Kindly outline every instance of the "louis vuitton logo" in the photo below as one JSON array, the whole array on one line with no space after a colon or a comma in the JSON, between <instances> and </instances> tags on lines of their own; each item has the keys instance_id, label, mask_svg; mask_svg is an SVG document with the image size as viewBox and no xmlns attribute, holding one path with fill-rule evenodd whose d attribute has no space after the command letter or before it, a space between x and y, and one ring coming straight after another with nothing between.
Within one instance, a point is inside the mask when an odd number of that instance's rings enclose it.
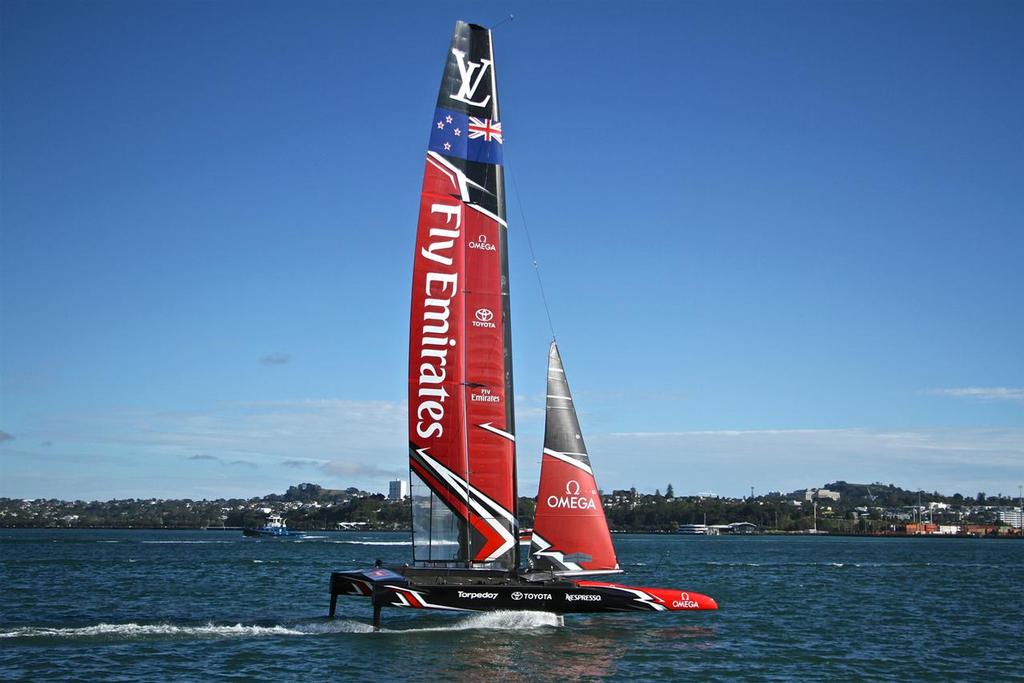
<instances>
[{"instance_id":1,"label":"louis vuitton logo","mask_svg":"<svg viewBox=\"0 0 1024 683\"><path fill-rule=\"evenodd\" d=\"M478 101L473 100L480 85L486 73L492 66L492 61L483 59L478 63L467 61L465 52L452 47L452 53L456 58L461 79L461 83L457 93L448 95L454 100L479 107L484 107L490 102L491 94Z\"/></svg>"}]
</instances>

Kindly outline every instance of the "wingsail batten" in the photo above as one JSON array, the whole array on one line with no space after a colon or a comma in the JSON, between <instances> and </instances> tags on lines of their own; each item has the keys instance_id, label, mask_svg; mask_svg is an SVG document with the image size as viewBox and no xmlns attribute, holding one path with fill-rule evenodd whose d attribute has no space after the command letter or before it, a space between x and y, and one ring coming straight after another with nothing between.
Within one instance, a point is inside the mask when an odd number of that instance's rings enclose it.
<instances>
[{"instance_id":1,"label":"wingsail batten","mask_svg":"<svg viewBox=\"0 0 1024 683\"><path fill-rule=\"evenodd\" d=\"M618 564L587 450L584 441L557 345L552 341L548 360L546 421L540 482L531 546L530 563L533 570L550 571L563 575L584 575L590 573L606 573L618 571Z\"/></svg>"},{"instance_id":2,"label":"wingsail batten","mask_svg":"<svg viewBox=\"0 0 1024 683\"><path fill-rule=\"evenodd\" d=\"M507 245L502 160L504 138L499 115L493 53L488 29L458 21L453 34L428 141L415 250L410 329L409 393L410 479L413 504L414 560L417 564L515 569L517 562L517 542L514 421L512 399Z\"/></svg>"}]
</instances>

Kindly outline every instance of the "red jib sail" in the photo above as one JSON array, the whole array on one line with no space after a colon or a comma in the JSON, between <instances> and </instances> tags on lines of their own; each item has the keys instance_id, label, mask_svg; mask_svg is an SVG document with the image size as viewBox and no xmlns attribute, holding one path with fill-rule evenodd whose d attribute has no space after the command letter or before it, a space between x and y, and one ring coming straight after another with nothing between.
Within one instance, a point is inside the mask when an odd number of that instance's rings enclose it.
<instances>
[{"instance_id":1,"label":"red jib sail","mask_svg":"<svg viewBox=\"0 0 1024 683\"><path fill-rule=\"evenodd\" d=\"M419 214L412 291L409 373L410 484L413 507L414 560L417 564L515 569L518 563L518 543L510 318L509 313L507 239L502 161L504 135L499 115L494 61L489 30L459 21L455 27L431 127Z\"/></svg>"},{"instance_id":2,"label":"red jib sail","mask_svg":"<svg viewBox=\"0 0 1024 683\"><path fill-rule=\"evenodd\" d=\"M533 570L577 575L581 574L613 572L619 569L597 486L583 438L562 362L556 345L553 341L549 350L548 367L545 434L539 490L531 546L530 563Z\"/></svg>"}]
</instances>

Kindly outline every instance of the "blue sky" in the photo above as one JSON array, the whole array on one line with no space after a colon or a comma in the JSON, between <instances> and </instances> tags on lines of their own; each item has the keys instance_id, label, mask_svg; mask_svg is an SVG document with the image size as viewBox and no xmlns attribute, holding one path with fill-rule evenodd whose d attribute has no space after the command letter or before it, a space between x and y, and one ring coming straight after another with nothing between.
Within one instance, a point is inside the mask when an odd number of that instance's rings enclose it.
<instances>
[{"instance_id":1,"label":"blue sky","mask_svg":"<svg viewBox=\"0 0 1024 683\"><path fill-rule=\"evenodd\" d=\"M419 186L436 91L454 19L493 24L514 13L494 34L509 172L509 215L521 493L536 490L548 328L523 231L524 216L535 246L565 364L602 488L674 486L677 493L789 490L837 479L890 482L929 490L1015 494L1024 477L1024 185L1023 6L1008 2L873 2L521 3L6 2L2 11L2 229L0 247L0 495L20 497L208 497L267 494L301 481L378 490L406 468L405 395L409 286Z\"/></svg>"}]
</instances>

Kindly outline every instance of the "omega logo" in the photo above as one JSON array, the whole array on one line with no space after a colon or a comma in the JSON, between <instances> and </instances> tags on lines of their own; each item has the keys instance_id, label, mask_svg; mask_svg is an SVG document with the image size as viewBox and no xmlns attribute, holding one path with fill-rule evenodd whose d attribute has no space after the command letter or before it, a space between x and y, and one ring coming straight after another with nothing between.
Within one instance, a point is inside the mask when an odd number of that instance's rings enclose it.
<instances>
[{"instance_id":1,"label":"omega logo","mask_svg":"<svg viewBox=\"0 0 1024 683\"><path fill-rule=\"evenodd\" d=\"M672 607L675 608L694 609L699 608L699 603L690 599L689 593L683 591L680 595L680 600L672 601Z\"/></svg>"},{"instance_id":2,"label":"omega logo","mask_svg":"<svg viewBox=\"0 0 1024 683\"><path fill-rule=\"evenodd\" d=\"M487 236L484 234L479 234L477 239L468 243L469 248L471 249L495 252L497 251L495 244L489 242Z\"/></svg>"},{"instance_id":3,"label":"omega logo","mask_svg":"<svg viewBox=\"0 0 1024 683\"><path fill-rule=\"evenodd\" d=\"M597 505L592 497L581 494L581 484L576 480L567 480L565 487L565 496L560 496L550 495L546 501L548 506L552 508L563 508L585 510L597 509Z\"/></svg>"}]
</instances>

